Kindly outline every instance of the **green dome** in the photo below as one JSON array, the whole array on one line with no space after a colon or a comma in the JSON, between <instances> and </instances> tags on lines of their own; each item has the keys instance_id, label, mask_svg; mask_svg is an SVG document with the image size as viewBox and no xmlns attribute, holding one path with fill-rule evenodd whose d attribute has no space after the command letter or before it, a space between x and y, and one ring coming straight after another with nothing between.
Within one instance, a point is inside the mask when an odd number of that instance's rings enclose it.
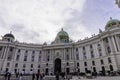
<instances>
[{"instance_id":1,"label":"green dome","mask_svg":"<svg viewBox=\"0 0 120 80\"><path fill-rule=\"evenodd\" d=\"M59 39L64 39L69 38L68 33L67 35L67 31L66 33L63 29L57 34L57 37L61 38Z\"/></svg>"},{"instance_id":2,"label":"green dome","mask_svg":"<svg viewBox=\"0 0 120 80\"><path fill-rule=\"evenodd\" d=\"M58 32L58 33L55 40L56 43L68 43L69 41L69 36L67 32L65 32L62 28L60 32Z\"/></svg>"},{"instance_id":3,"label":"green dome","mask_svg":"<svg viewBox=\"0 0 120 80\"><path fill-rule=\"evenodd\" d=\"M112 26L110 25L117 25L115 24L120 23L120 21L116 19L112 19L112 17L107 23L105 28L107 29L108 28Z\"/></svg>"}]
</instances>

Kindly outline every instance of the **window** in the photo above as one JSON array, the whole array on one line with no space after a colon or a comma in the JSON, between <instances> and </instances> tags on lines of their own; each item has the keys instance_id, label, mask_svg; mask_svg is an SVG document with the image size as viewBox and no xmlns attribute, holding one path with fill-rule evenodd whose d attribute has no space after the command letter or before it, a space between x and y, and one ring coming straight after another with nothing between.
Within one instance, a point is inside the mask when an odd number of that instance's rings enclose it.
<instances>
[{"instance_id":1,"label":"window","mask_svg":"<svg viewBox=\"0 0 120 80\"><path fill-rule=\"evenodd\" d=\"M108 38L105 38L104 40L107 44L108 42Z\"/></svg>"},{"instance_id":2,"label":"window","mask_svg":"<svg viewBox=\"0 0 120 80\"><path fill-rule=\"evenodd\" d=\"M24 61L27 61L27 56L24 56Z\"/></svg>"},{"instance_id":3,"label":"window","mask_svg":"<svg viewBox=\"0 0 120 80\"><path fill-rule=\"evenodd\" d=\"M38 61L41 61L41 56L39 56Z\"/></svg>"},{"instance_id":4,"label":"window","mask_svg":"<svg viewBox=\"0 0 120 80\"><path fill-rule=\"evenodd\" d=\"M20 51L22 50L18 49L18 53L22 52Z\"/></svg>"},{"instance_id":5,"label":"window","mask_svg":"<svg viewBox=\"0 0 120 80\"><path fill-rule=\"evenodd\" d=\"M18 67L18 63L17 64L16 62L15 67Z\"/></svg>"},{"instance_id":6,"label":"window","mask_svg":"<svg viewBox=\"0 0 120 80\"><path fill-rule=\"evenodd\" d=\"M48 63L46 63L46 66L48 66Z\"/></svg>"},{"instance_id":7,"label":"window","mask_svg":"<svg viewBox=\"0 0 120 80\"><path fill-rule=\"evenodd\" d=\"M40 68L40 65L38 65L38 68Z\"/></svg>"},{"instance_id":8,"label":"window","mask_svg":"<svg viewBox=\"0 0 120 80\"><path fill-rule=\"evenodd\" d=\"M67 52L70 50L66 49L66 53Z\"/></svg>"},{"instance_id":9,"label":"window","mask_svg":"<svg viewBox=\"0 0 120 80\"><path fill-rule=\"evenodd\" d=\"M13 59L12 58L12 55L10 53L7 58L9 60Z\"/></svg>"},{"instance_id":10,"label":"window","mask_svg":"<svg viewBox=\"0 0 120 80\"><path fill-rule=\"evenodd\" d=\"M102 54L103 53L99 52L99 56L102 56Z\"/></svg>"},{"instance_id":11,"label":"window","mask_svg":"<svg viewBox=\"0 0 120 80\"><path fill-rule=\"evenodd\" d=\"M83 50L85 50L85 47L83 47Z\"/></svg>"},{"instance_id":12,"label":"window","mask_svg":"<svg viewBox=\"0 0 120 80\"><path fill-rule=\"evenodd\" d=\"M87 62L84 62L84 66L87 66Z\"/></svg>"},{"instance_id":13,"label":"window","mask_svg":"<svg viewBox=\"0 0 120 80\"><path fill-rule=\"evenodd\" d=\"M90 45L90 49L94 48L92 47L94 46Z\"/></svg>"},{"instance_id":14,"label":"window","mask_svg":"<svg viewBox=\"0 0 120 80\"><path fill-rule=\"evenodd\" d=\"M112 63L110 56L108 59L108 63Z\"/></svg>"},{"instance_id":15,"label":"window","mask_svg":"<svg viewBox=\"0 0 120 80\"><path fill-rule=\"evenodd\" d=\"M69 55L67 53L66 58L68 61L69 59Z\"/></svg>"},{"instance_id":16,"label":"window","mask_svg":"<svg viewBox=\"0 0 120 80\"><path fill-rule=\"evenodd\" d=\"M99 53L101 50L102 49L99 49Z\"/></svg>"},{"instance_id":17,"label":"window","mask_svg":"<svg viewBox=\"0 0 120 80\"><path fill-rule=\"evenodd\" d=\"M78 48L76 48L76 52L78 52Z\"/></svg>"},{"instance_id":18,"label":"window","mask_svg":"<svg viewBox=\"0 0 120 80\"><path fill-rule=\"evenodd\" d=\"M92 61L92 65L95 65L95 61Z\"/></svg>"},{"instance_id":19,"label":"window","mask_svg":"<svg viewBox=\"0 0 120 80\"><path fill-rule=\"evenodd\" d=\"M76 59L79 60L79 56L80 55L76 54Z\"/></svg>"},{"instance_id":20,"label":"window","mask_svg":"<svg viewBox=\"0 0 120 80\"><path fill-rule=\"evenodd\" d=\"M102 60L100 60L101 64L104 64L104 61Z\"/></svg>"},{"instance_id":21,"label":"window","mask_svg":"<svg viewBox=\"0 0 120 80\"><path fill-rule=\"evenodd\" d=\"M34 56L32 56L31 61L34 62Z\"/></svg>"},{"instance_id":22,"label":"window","mask_svg":"<svg viewBox=\"0 0 120 80\"><path fill-rule=\"evenodd\" d=\"M69 63L67 61L66 65L69 66Z\"/></svg>"},{"instance_id":23,"label":"window","mask_svg":"<svg viewBox=\"0 0 120 80\"><path fill-rule=\"evenodd\" d=\"M41 54L41 51L39 51L39 54Z\"/></svg>"},{"instance_id":24,"label":"window","mask_svg":"<svg viewBox=\"0 0 120 80\"><path fill-rule=\"evenodd\" d=\"M23 64L23 68L27 67L26 66L26 64Z\"/></svg>"},{"instance_id":25,"label":"window","mask_svg":"<svg viewBox=\"0 0 120 80\"><path fill-rule=\"evenodd\" d=\"M92 50L91 53L91 58L94 58L94 55Z\"/></svg>"},{"instance_id":26,"label":"window","mask_svg":"<svg viewBox=\"0 0 120 80\"><path fill-rule=\"evenodd\" d=\"M9 67L10 65L9 61L6 66Z\"/></svg>"},{"instance_id":27,"label":"window","mask_svg":"<svg viewBox=\"0 0 120 80\"><path fill-rule=\"evenodd\" d=\"M28 50L26 50L25 53L28 53Z\"/></svg>"},{"instance_id":28,"label":"window","mask_svg":"<svg viewBox=\"0 0 120 80\"><path fill-rule=\"evenodd\" d=\"M102 50L100 49L98 49L99 56L102 56Z\"/></svg>"},{"instance_id":29,"label":"window","mask_svg":"<svg viewBox=\"0 0 120 80\"><path fill-rule=\"evenodd\" d=\"M77 63L77 67L79 67L79 63Z\"/></svg>"},{"instance_id":30,"label":"window","mask_svg":"<svg viewBox=\"0 0 120 80\"><path fill-rule=\"evenodd\" d=\"M28 51L26 49L26 53L24 55L24 61L28 61L27 60Z\"/></svg>"},{"instance_id":31,"label":"window","mask_svg":"<svg viewBox=\"0 0 120 80\"><path fill-rule=\"evenodd\" d=\"M16 61L19 61L20 55L17 55L16 57Z\"/></svg>"},{"instance_id":32,"label":"window","mask_svg":"<svg viewBox=\"0 0 120 80\"><path fill-rule=\"evenodd\" d=\"M10 51L12 52L13 51L13 47L10 47Z\"/></svg>"},{"instance_id":33,"label":"window","mask_svg":"<svg viewBox=\"0 0 120 80\"><path fill-rule=\"evenodd\" d=\"M22 70L25 71L25 69Z\"/></svg>"},{"instance_id":34,"label":"window","mask_svg":"<svg viewBox=\"0 0 120 80\"><path fill-rule=\"evenodd\" d=\"M31 64L31 68L33 68L33 64Z\"/></svg>"},{"instance_id":35,"label":"window","mask_svg":"<svg viewBox=\"0 0 120 80\"><path fill-rule=\"evenodd\" d=\"M100 45L101 44L98 44L98 48Z\"/></svg>"},{"instance_id":36,"label":"window","mask_svg":"<svg viewBox=\"0 0 120 80\"><path fill-rule=\"evenodd\" d=\"M2 47L0 47L0 52L2 49Z\"/></svg>"},{"instance_id":37,"label":"window","mask_svg":"<svg viewBox=\"0 0 120 80\"><path fill-rule=\"evenodd\" d=\"M39 52L39 56L40 56L42 52L40 50Z\"/></svg>"},{"instance_id":38,"label":"window","mask_svg":"<svg viewBox=\"0 0 120 80\"><path fill-rule=\"evenodd\" d=\"M110 47L108 45L107 49L108 53L111 53Z\"/></svg>"},{"instance_id":39,"label":"window","mask_svg":"<svg viewBox=\"0 0 120 80\"><path fill-rule=\"evenodd\" d=\"M86 55L86 52L84 52L83 55Z\"/></svg>"},{"instance_id":40,"label":"window","mask_svg":"<svg viewBox=\"0 0 120 80\"><path fill-rule=\"evenodd\" d=\"M84 55L83 58L86 59L87 59L86 55Z\"/></svg>"},{"instance_id":41,"label":"window","mask_svg":"<svg viewBox=\"0 0 120 80\"><path fill-rule=\"evenodd\" d=\"M47 60L48 62L50 57L48 56L47 56Z\"/></svg>"},{"instance_id":42,"label":"window","mask_svg":"<svg viewBox=\"0 0 120 80\"><path fill-rule=\"evenodd\" d=\"M31 52L34 54L35 52L36 51Z\"/></svg>"}]
</instances>

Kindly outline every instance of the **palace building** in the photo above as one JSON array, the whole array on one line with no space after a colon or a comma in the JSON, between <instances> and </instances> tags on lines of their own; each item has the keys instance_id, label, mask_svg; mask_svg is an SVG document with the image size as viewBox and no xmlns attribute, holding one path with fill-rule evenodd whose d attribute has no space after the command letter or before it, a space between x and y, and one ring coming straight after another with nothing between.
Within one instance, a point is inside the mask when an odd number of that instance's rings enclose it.
<instances>
[{"instance_id":1,"label":"palace building","mask_svg":"<svg viewBox=\"0 0 120 80\"><path fill-rule=\"evenodd\" d=\"M30 73L39 71L45 73L45 74L49 74L59 72L73 73L74 72L86 72L89 70L93 72L108 71L116 71L120 70L120 21L116 19L110 19L107 23L104 31L100 30L99 29L99 34L95 35L92 36L92 37L81 40L80 40L77 42L72 42L69 37L69 34L62 29L61 30L57 35L54 41L50 44L45 43L43 44L33 44L23 43L16 41L15 40L15 36L11 33L5 34L0 41L0 72L3 73L6 71L13 72L19 72Z\"/></svg>"}]
</instances>

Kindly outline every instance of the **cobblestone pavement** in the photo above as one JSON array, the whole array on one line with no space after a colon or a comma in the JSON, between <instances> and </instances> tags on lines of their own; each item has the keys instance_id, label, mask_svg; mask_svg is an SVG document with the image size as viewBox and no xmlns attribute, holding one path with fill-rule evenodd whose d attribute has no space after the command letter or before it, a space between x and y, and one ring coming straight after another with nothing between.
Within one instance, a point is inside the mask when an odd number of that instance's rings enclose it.
<instances>
[{"instance_id":1,"label":"cobblestone pavement","mask_svg":"<svg viewBox=\"0 0 120 80\"><path fill-rule=\"evenodd\" d=\"M92 79L87 79L82 77L79 79L76 77L72 77L74 78L70 80L120 80L120 76L115 76L113 77L99 77Z\"/></svg>"},{"instance_id":2,"label":"cobblestone pavement","mask_svg":"<svg viewBox=\"0 0 120 80\"><path fill-rule=\"evenodd\" d=\"M98 77L93 79L89 79L81 77L82 78L78 79L78 77L74 77L71 79L70 80L120 80L120 76L115 76L113 77ZM24 80L32 80L31 76L25 76L21 79ZM11 80L19 80L14 77L11 77ZM4 77L2 76L0 76L0 80L4 80Z\"/></svg>"},{"instance_id":3,"label":"cobblestone pavement","mask_svg":"<svg viewBox=\"0 0 120 80\"><path fill-rule=\"evenodd\" d=\"M22 80L32 80L31 76L24 76L23 75ZM13 76L12 76L10 80L20 80L18 79ZM5 80L3 76L0 76L0 80Z\"/></svg>"}]
</instances>

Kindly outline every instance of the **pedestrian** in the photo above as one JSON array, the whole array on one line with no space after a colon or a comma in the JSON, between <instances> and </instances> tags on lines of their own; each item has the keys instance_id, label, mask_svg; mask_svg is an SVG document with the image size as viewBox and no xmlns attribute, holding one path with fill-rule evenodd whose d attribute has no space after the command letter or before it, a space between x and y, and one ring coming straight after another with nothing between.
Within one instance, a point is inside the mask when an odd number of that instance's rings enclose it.
<instances>
[{"instance_id":1,"label":"pedestrian","mask_svg":"<svg viewBox=\"0 0 120 80\"><path fill-rule=\"evenodd\" d=\"M36 79L35 78L35 73L33 73L32 76L32 80Z\"/></svg>"},{"instance_id":2,"label":"pedestrian","mask_svg":"<svg viewBox=\"0 0 120 80\"><path fill-rule=\"evenodd\" d=\"M40 72L36 73L36 80L39 80L39 73Z\"/></svg>"},{"instance_id":3,"label":"pedestrian","mask_svg":"<svg viewBox=\"0 0 120 80\"><path fill-rule=\"evenodd\" d=\"M19 72L18 72L15 74L17 79L19 76Z\"/></svg>"},{"instance_id":4,"label":"pedestrian","mask_svg":"<svg viewBox=\"0 0 120 80\"><path fill-rule=\"evenodd\" d=\"M22 73L20 73L19 80L22 80L22 75L23 77Z\"/></svg>"},{"instance_id":5,"label":"pedestrian","mask_svg":"<svg viewBox=\"0 0 120 80\"><path fill-rule=\"evenodd\" d=\"M56 80L59 80L59 72L56 72Z\"/></svg>"},{"instance_id":6,"label":"pedestrian","mask_svg":"<svg viewBox=\"0 0 120 80\"><path fill-rule=\"evenodd\" d=\"M10 80L11 76L11 73L9 71L7 75L8 76L8 80Z\"/></svg>"},{"instance_id":7,"label":"pedestrian","mask_svg":"<svg viewBox=\"0 0 120 80\"><path fill-rule=\"evenodd\" d=\"M7 71L4 75L4 79L7 80Z\"/></svg>"}]
</instances>

